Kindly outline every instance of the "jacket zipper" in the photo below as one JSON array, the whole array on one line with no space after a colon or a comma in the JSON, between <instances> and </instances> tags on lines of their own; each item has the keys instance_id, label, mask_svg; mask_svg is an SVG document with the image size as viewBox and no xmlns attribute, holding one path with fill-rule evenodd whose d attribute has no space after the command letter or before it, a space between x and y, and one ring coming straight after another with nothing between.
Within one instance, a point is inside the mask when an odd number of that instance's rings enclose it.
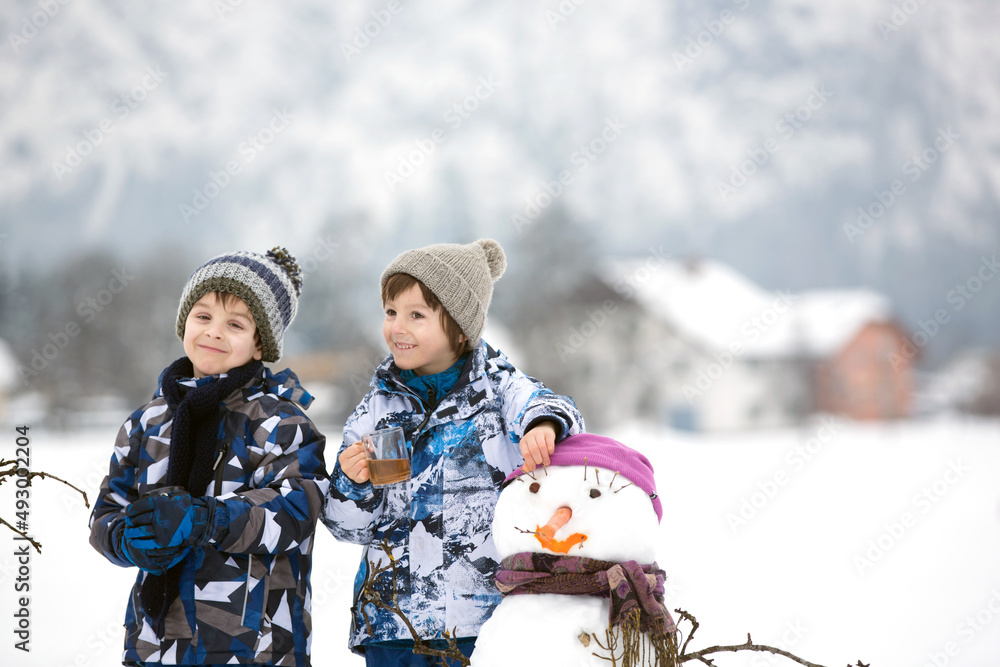
<instances>
[{"instance_id":1,"label":"jacket zipper","mask_svg":"<svg viewBox=\"0 0 1000 667\"><path fill-rule=\"evenodd\" d=\"M434 388L430 387L428 390L429 395L425 417L416 430L418 434L426 425L430 419L438 402L434 401L436 397Z\"/></svg>"},{"instance_id":2,"label":"jacket zipper","mask_svg":"<svg viewBox=\"0 0 1000 667\"><path fill-rule=\"evenodd\" d=\"M229 447L229 443L225 443L217 458L213 467L215 472L214 489L214 496L222 495L221 486L224 475L225 461Z\"/></svg>"},{"instance_id":3,"label":"jacket zipper","mask_svg":"<svg viewBox=\"0 0 1000 667\"><path fill-rule=\"evenodd\" d=\"M248 554L248 563L245 587L245 594L243 607L241 615L241 625L246 627L246 613L248 602L249 592L251 580L251 574L253 554Z\"/></svg>"},{"instance_id":4,"label":"jacket zipper","mask_svg":"<svg viewBox=\"0 0 1000 667\"><path fill-rule=\"evenodd\" d=\"M413 434L411 442L411 456L412 454L412 449L418 440L421 433L429 421L437 405L436 394L433 387L429 387L428 390L429 395L427 404L428 404L427 410L424 418Z\"/></svg>"}]
</instances>

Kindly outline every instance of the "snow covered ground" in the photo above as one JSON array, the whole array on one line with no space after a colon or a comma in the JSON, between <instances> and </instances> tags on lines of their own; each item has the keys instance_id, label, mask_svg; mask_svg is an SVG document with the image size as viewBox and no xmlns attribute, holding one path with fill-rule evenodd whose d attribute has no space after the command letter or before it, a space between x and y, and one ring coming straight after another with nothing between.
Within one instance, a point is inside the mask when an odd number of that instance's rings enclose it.
<instances>
[{"instance_id":1,"label":"snow covered ground","mask_svg":"<svg viewBox=\"0 0 1000 667\"><path fill-rule=\"evenodd\" d=\"M867 426L827 419L800 429L708 436L679 434L631 424L607 433L645 452L653 462L665 508L658 562L669 574L671 605L693 612L702 624L691 648L742 642L750 631L754 640L779 646L827 667L842 667L859 659L876 667L993 667L1000 652L1000 423L951 420ZM120 664L124 602L135 571L115 568L88 546L88 511L74 492L48 479L32 488L31 532L43 545L43 555L31 555L31 654L13 649L16 567L13 536L0 532L0 619L0 664L11 667L102 667ZM345 650L352 580L361 548L337 543L320 527L313 578L314 663L363 665ZM71 436L32 431L32 469L51 471L95 495L110 456L113 433L93 432ZM728 654L716 660L721 667L793 664L766 654ZM0 516L13 515L13 490L6 483L0 490ZM11 434L0 450L9 459L15 438Z\"/></svg>"}]
</instances>

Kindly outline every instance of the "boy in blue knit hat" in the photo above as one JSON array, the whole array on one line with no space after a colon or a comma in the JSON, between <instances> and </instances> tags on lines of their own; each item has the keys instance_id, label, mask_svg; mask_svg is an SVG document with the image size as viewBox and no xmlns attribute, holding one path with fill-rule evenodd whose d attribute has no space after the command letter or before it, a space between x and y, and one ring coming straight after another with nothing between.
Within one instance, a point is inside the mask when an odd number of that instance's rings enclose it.
<instances>
[{"instance_id":1,"label":"boy in blue knit hat","mask_svg":"<svg viewBox=\"0 0 1000 667\"><path fill-rule=\"evenodd\" d=\"M217 256L193 272L182 294L175 328L186 353L162 372L154 398L130 416L119 432L110 466L91 518L91 544L115 565L140 568L126 609L123 664L150 667L165 665L309 665L311 551L315 524L328 488L324 458L325 439L303 412L312 399L289 368L275 375L261 363L279 360L284 332L295 317L302 281L296 260L283 248L274 248L265 255L241 251Z\"/></svg>"}]
</instances>

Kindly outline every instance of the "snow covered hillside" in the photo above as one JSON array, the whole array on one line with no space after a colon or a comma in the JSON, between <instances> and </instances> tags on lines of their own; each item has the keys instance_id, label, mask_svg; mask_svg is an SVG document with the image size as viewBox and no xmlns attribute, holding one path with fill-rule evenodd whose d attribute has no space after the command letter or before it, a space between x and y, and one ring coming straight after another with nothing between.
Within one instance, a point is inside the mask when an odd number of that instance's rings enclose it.
<instances>
[{"instance_id":1,"label":"snow covered hillside","mask_svg":"<svg viewBox=\"0 0 1000 667\"><path fill-rule=\"evenodd\" d=\"M742 642L749 631L755 640L781 647L827 667L842 667L859 659L878 667L993 667L1000 652L1000 532L1000 423L951 421L869 425L824 420L801 430L713 436L690 436L627 425L607 433L646 453L654 464L665 510L657 561L669 574L670 605L693 612L702 624L693 647ZM8 619L0 649L0 664L13 667L109 667L120 664L124 602L135 571L115 568L88 546L87 511L76 493L48 479L32 488L31 531L43 545L43 556L31 555L31 654L14 651L12 635L17 571L12 548L4 548L0 560L0 618ZM317 664L364 664L345 650L352 584L360 548L336 543L321 526L315 550L313 654ZM33 432L32 469L54 472L94 495L111 456L112 433L62 434ZM764 667L787 663L762 653L719 657L718 665ZM6 518L13 506L13 492L6 484L0 492L0 507ZM0 532L0 541L13 546L12 538Z\"/></svg>"},{"instance_id":2,"label":"snow covered hillside","mask_svg":"<svg viewBox=\"0 0 1000 667\"><path fill-rule=\"evenodd\" d=\"M228 0L134 7L104 0L78 0L43 11L35 0L0 5L3 49L0 55L0 137L0 220L18 221L29 257L58 256L78 243L58 232L83 227L84 237L128 251L197 228L209 241L285 223L289 245L310 245L330 221L361 216L395 245L392 232L405 228L427 236L449 232L510 237L520 230L515 214L530 223L555 201L595 228L615 227L606 248L636 252L655 242L720 256L772 287L854 283L860 277L895 296L894 271L934 266L922 254L942 257L935 270L959 281L998 238L992 211L1000 185L1000 164L995 151L1000 93L996 84L998 6L981 0L941 3L847 0L839 2L731 0L609 3L513 2L495 6L459 0L428 6L385 0L339 5L310 0L271 6ZM150 229L148 239L133 233L138 220Z\"/></svg>"}]
</instances>

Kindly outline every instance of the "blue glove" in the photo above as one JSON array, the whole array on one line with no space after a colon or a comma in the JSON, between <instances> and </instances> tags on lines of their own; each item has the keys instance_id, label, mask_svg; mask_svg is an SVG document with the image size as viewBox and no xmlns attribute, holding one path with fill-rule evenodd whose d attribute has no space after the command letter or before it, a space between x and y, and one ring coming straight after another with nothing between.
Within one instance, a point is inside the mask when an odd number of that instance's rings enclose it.
<instances>
[{"instance_id":1,"label":"blue glove","mask_svg":"<svg viewBox=\"0 0 1000 667\"><path fill-rule=\"evenodd\" d=\"M179 546L149 549L137 548L129 539L122 529L119 541L119 549L123 557L144 571L154 574L161 575L185 558L190 550L191 546Z\"/></svg>"},{"instance_id":2,"label":"blue glove","mask_svg":"<svg viewBox=\"0 0 1000 667\"><path fill-rule=\"evenodd\" d=\"M133 549L161 549L169 547L181 547L205 544L211 539L215 531L215 513L217 502L215 498L209 497L193 498L187 491L175 491L165 494L156 494L145 497L129 505L126 509L126 521L125 536Z\"/></svg>"}]
</instances>

